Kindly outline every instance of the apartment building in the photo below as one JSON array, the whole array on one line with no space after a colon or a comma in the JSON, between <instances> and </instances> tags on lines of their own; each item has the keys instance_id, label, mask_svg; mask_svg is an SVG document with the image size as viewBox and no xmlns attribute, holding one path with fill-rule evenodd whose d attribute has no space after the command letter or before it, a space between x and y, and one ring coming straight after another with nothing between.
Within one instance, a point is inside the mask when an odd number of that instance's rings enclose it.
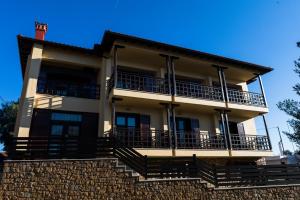
<instances>
[{"instance_id":1,"label":"apartment building","mask_svg":"<svg viewBox=\"0 0 300 200\"><path fill-rule=\"evenodd\" d=\"M44 40L47 29L47 24L36 23L36 34L35 39L18 35L18 42L23 80L23 87L20 99L20 107L15 128L15 137L48 137L52 136L71 137L79 137L83 141L88 138L107 136L115 137L119 141L144 155L151 156L190 156L194 154L198 157L212 160L243 161L254 161L262 157L272 155L272 148L265 118L268 108L261 77L272 70L272 68L236 60L167 44L105 30L101 43L95 44L93 48L85 48ZM265 127L265 135L259 135L256 130L255 118L263 120ZM254 82L260 86L260 92L248 92L248 85Z\"/></svg>"}]
</instances>

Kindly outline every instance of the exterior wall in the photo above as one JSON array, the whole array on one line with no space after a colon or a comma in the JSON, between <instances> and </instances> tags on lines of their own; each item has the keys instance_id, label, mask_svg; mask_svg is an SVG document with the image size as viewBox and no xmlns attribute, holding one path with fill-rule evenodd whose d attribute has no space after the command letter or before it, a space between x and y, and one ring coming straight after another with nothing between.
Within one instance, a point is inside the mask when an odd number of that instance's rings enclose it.
<instances>
[{"instance_id":1,"label":"exterior wall","mask_svg":"<svg viewBox=\"0 0 300 200\"><path fill-rule=\"evenodd\" d=\"M300 185L294 185L240 188L224 189L216 189L212 187L208 187L206 183L198 179L175 179L169 180L165 179L159 180L139 181L137 177L133 177L128 173L124 172L124 169L116 167L117 159L100 159L96 160L64 160L32 161L5 161L2 171L2 181L0 184L0 191L1 199L5 200L12 199L36 200L45 199L104 199L134 199L138 200L147 199L176 199L180 200L187 199L212 200L227 200L231 199L248 200L257 200L261 199L268 200L279 200L283 199L296 200L300 199Z\"/></svg>"},{"instance_id":2,"label":"exterior wall","mask_svg":"<svg viewBox=\"0 0 300 200\"><path fill-rule=\"evenodd\" d=\"M54 110L73 111L80 112L84 112L99 113L99 108L100 100L81 98L74 97L60 96L56 96L44 94L36 94L34 98L34 108L50 109Z\"/></svg>"},{"instance_id":3,"label":"exterior wall","mask_svg":"<svg viewBox=\"0 0 300 200\"><path fill-rule=\"evenodd\" d=\"M20 107L17 118L16 122L15 131L15 135L19 137L28 137L29 135L31 121L33 110L34 97L35 97L37 87L37 83L40 69L42 58L43 46L35 44L33 47L27 63L22 92L20 99Z\"/></svg>"}]
</instances>

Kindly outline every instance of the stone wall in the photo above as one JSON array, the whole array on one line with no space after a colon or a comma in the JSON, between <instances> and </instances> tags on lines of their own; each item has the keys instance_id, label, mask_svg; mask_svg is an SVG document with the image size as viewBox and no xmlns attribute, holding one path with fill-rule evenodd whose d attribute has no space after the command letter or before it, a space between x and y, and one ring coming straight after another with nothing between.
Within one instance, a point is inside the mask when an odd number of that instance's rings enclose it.
<instances>
[{"instance_id":1,"label":"stone wall","mask_svg":"<svg viewBox=\"0 0 300 200\"><path fill-rule=\"evenodd\" d=\"M59 160L37 161L5 161L2 170L2 182L0 185L0 194L3 200L10 199L34 200L47 199L119 199L196 199L204 200L228 199L245 199L249 200L256 199L288 199L293 200L300 199L300 186L253 188L227 189L220 189L208 188L206 184L197 179L183 180L140 181L137 177L132 177L130 173L126 172L121 168L116 167L117 159L109 159L88 160Z\"/></svg>"}]
</instances>

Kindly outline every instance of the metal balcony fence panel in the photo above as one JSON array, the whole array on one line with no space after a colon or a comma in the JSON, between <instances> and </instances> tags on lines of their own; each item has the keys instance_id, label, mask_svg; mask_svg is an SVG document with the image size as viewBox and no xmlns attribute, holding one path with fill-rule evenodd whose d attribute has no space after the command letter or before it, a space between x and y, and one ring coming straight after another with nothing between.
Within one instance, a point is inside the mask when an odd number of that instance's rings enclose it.
<instances>
[{"instance_id":1,"label":"metal balcony fence panel","mask_svg":"<svg viewBox=\"0 0 300 200\"><path fill-rule=\"evenodd\" d=\"M197 83L186 81L181 81L177 80L176 83L176 91L178 96L183 96L195 98L205 99L217 101L223 101L222 96L222 91L220 87L216 87L204 85Z\"/></svg>"},{"instance_id":2,"label":"metal balcony fence panel","mask_svg":"<svg viewBox=\"0 0 300 200\"><path fill-rule=\"evenodd\" d=\"M141 91L154 93L169 94L168 83L166 79L149 76L137 75L132 73L118 72L117 80L117 84L116 88L126 89L131 90Z\"/></svg>"},{"instance_id":3,"label":"metal balcony fence panel","mask_svg":"<svg viewBox=\"0 0 300 200\"><path fill-rule=\"evenodd\" d=\"M232 147L235 150L271 150L269 142L268 137L263 135L231 135Z\"/></svg>"},{"instance_id":4,"label":"metal balcony fence panel","mask_svg":"<svg viewBox=\"0 0 300 200\"><path fill-rule=\"evenodd\" d=\"M265 107L266 106L264 98L262 94L251 92L243 91L232 89L228 89L228 94L229 102L241 104L245 104L255 106Z\"/></svg>"},{"instance_id":5,"label":"metal balcony fence panel","mask_svg":"<svg viewBox=\"0 0 300 200\"><path fill-rule=\"evenodd\" d=\"M84 84L70 83L62 81L48 81L45 79L39 78L38 80L37 91L38 93L45 94L75 97L93 99L99 99L100 97L100 86L95 84Z\"/></svg>"},{"instance_id":6,"label":"metal balcony fence panel","mask_svg":"<svg viewBox=\"0 0 300 200\"><path fill-rule=\"evenodd\" d=\"M197 131L197 132L177 131L177 148L180 149L226 149L225 141L223 136L221 135L210 135L206 132Z\"/></svg>"},{"instance_id":7,"label":"metal balcony fence panel","mask_svg":"<svg viewBox=\"0 0 300 200\"><path fill-rule=\"evenodd\" d=\"M119 128L115 128L114 135L115 133L115 138L120 142L126 146L134 148L170 148L170 144L169 139L168 132L163 130L140 129L136 128L123 128L117 127Z\"/></svg>"}]
</instances>

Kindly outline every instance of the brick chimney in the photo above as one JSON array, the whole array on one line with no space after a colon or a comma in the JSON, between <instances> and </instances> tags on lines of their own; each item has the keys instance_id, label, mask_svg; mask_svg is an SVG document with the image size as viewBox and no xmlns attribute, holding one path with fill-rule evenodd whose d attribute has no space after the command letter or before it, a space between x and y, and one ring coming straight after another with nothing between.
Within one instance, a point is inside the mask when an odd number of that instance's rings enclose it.
<instances>
[{"instance_id":1,"label":"brick chimney","mask_svg":"<svg viewBox=\"0 0 300 200\"><path fill-rule=\"evenodd\" d=\"M44 40L46 32L47 32L48 26L48 25L43 23L35 22L35 39L42 40Z\"/></svg>"}]
</instances>

